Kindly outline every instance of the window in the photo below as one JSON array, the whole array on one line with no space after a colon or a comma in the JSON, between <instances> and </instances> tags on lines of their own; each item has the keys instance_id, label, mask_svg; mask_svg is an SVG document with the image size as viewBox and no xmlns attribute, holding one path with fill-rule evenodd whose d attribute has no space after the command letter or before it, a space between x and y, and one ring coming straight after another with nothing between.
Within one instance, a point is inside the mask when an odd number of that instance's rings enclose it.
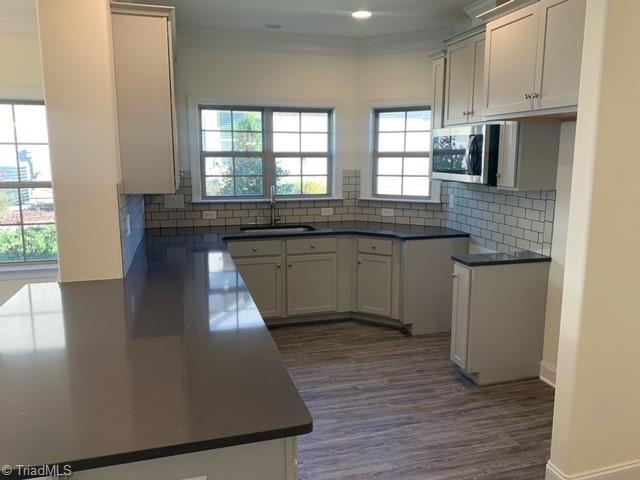
<instances>
[{"instance_id":1,"label":"window","mask_svg":"<svg viewBox=\"0 0 640 480\"><path fill-rule=\"evenodd\" d=\"M400 109L385 109L375 110L373 168L373 193L377 196L420 198L426 198L430 196L431 190L429 155L431 138L431 112L429 107L419 107Z\"/></svg>"},{"instance_id":2,"label":"window","mask_svg":"<svg viewBox=\"0 0 640 480\"><path fill-rule=\"evenodd\" d=\"M49 261L57 259L57 248L47 131L44 105L32 103L0 103L0 263L17 262Z\"/></svg>"},{"instance_id":3,"label":"window","mask_svg":"<svg viewBox=\"0 0 640 480\"><path fill-rule=\"evenodd\" d=\"M277 196L328 196L331 189L332 156L331 151L331 111L326 109L300 109L231 107L210 107L200 106L201 161L203 198L210 199L266 197L271 187L275 186Z\"/></svg>"}]
</instances>

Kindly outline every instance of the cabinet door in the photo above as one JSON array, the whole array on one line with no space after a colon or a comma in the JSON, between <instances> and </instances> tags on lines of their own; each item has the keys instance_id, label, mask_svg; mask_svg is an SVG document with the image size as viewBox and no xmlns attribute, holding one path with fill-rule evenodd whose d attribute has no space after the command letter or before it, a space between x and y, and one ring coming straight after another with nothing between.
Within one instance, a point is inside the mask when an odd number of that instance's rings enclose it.
<instances>
[{"instance_id":1,"label":"cabinet door","mask_svg":"<svg viewBox=\"0 0 640 480\"><path fill-rule=\"evenodd\" d=\"M482 99L484 91L483 87L484 79L484 66L485 44L486 42L484 37L473 39L473 55L474 59L473 66L473 77L470 102L469 114L466 120L470 123L482 121L483 103Z\"/></svg>"},{"instance_id":2,"label":"cabinet door","mask_svg":"<svg viewBox=\"0 0 640 480\"><path fill-rule=\"evenodd\" d=\"M445 57L441 57L433 61L432 68L433 76L432 80L433 84L432 121L432 129L443 127L444 113L445 68L446 62Z\"/></svg>"},{"instance_id":3,"label":"cabinet door","mask_svg":"<svg viewBox=\"0 0 640 480\"><path fill-rule=\"evenodd\" d=\"M457 264L454 264L453 283L452 329L451 338L451 360L463 369L467 369L468 345L470 306L471 280L471 271Z\"/></svg>"},{"instance_id":4,"label":"cabinet door","mask_svg":"<svg viewBox=\"0 0 640 480\"><path fill-rule=\"evenodd\" d=\"M517 185L518 147L519 122L506 121L508 122L503 122L502 129L500 136L500 141L498 167L497 176L497 188L514 189Z\"/></svg>"},{"instance_id":5,"label":"cabinet door","mask_svg":"<svg viewBox=\"0 0 640 480\"><path fill-rule=\"evenodd\" d=\"M486 29L486 41L484 75L484 97L483 101L484 115L505 114L532 110L532 101L525 96L531 95L535 90L535 68L537 48L539 7L537 3L488 23Z\"/></svg>"},{"instance_id":6,"label":"cabinet door","mask_svg":"<svg viewBox=\"0 0 640 480\"><path fill-rule=\"evenodd\" d=\"M463 124L467 122L467 116L469 109L472 86L474 55L473 43L466 41L462 41L449 47L447 53L447 67L445 101L445 125Z\"/></svg>"},{"instance_id":7,"label":"cabinet door","mask_svg":"<svg viewBox=\"0 0 640 480\"><path fill-rule=\"evenodd\" d=\"M170 44L169 24L166 17L125 14L112 14L113 42L120 148L120 155L124 193L175 193L176 181L174 158L174 118L172 74L172 58Z\"/></svg>"},{"instance_id":8,"label":"cabinet door","mask_svg":"<svg viewBox=\"0 0 640 480\"><path fill-rule=\"evenodd\" d=\"M358 259L357 282L357 311L387 317L391 317L392 289L392 257L379 255L365 254L359 254Z\"/></svg>"},{"instance_id":9,"label":"cabinet door","mask_svg":"<svg viewBox=\"0 0 640 480\"><path fill-rule=\"evenodd\" d=\"M314 313L333 312L337 311L337 286L336 263L336 253L328 254L292 255L287 257L287 311L289 315L301 315Z\"/></svg>"},{"instance_id":10,"label":"cabinet door","mask_svg":"<svg viewBox=\"0 0 640 480\"><path fill-rule=\"evenodd\" d=\"M577 105L580 77L585 18L586 0L541 0L540 5L540 21L538 39L538 52L536 66L536 83L534 103L534 108L539 109L563 107Z\"/></svg>"},{"instance_id":11,"label":"cabinet door","mask_svg":"<svg viewBox=\"0 0 640 480\"><path fill-rule=\"evenodd\" d=\"M243 258L235 259L235 263L263 318L278 317L282 317L282 279L281 258L279 257L265 257Z\"/></svg>"}]
</instances>

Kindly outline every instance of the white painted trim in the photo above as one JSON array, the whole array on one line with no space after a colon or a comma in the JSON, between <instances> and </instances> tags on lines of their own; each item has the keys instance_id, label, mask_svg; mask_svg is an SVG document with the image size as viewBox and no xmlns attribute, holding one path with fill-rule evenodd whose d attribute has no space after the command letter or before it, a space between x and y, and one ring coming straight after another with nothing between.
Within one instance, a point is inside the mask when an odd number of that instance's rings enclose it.
<instances>
[{"instance_id":1,"label":"white painted trim","mask_svg":"<svg viewBox=\"0 0 640 480\"><path fill-rule=\"evenodd\" d=\"M539 365L540 367L539 374L539 378L546 383L554 388L556 387L556 373L557 375L556 367L544 361L540 361Z\"/></svg>"},{"instance_id":2,"label":"white painted trim","mask_svg":"<svg viewBox=\"0 0 640 480\"><path fill-rule=\"evenodd\" d=\"M306 198L302 200L336 200L342 193L342 175L343 163L337 148L337 138L344 107L344 101L337 99L329 99L320 101L298 100L289 98L245 97L239 99L219 97L201 93L187 95L187 118L188 158L191 174L192 202L197 203L207 201L202 199L198 123L198 109L199 105L270 107L305 108L324 108L333 110L332 121L333 134L332 139L333 162L332 197L323 197ZM262 199L242 199L243 202L258 202ZM291 199L282 199L282 201L295 200ZM226 199L219 202L226 203Z\"/></svg>"},{"instance_id":3,"label":"white painted trim","mask_svg":"<svg viewBox=\"0 0 640 480\"><path fill-rule=\"evenodd\" d=\"M545 480L637 480L640 476L640 459L600 469L588 471L577 474L568 475L563 472L550 461L547 464Z\"/></svg>"}]
</instances>

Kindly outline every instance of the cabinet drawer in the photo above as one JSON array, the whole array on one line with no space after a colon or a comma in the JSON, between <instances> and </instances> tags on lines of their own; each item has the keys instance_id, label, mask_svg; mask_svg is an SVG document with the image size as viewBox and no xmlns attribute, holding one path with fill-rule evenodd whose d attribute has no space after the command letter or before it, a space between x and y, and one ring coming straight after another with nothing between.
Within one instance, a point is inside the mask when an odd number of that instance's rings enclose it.
<instances>
[{"instance_id":1,"label":"cabinet drawer","mask_svg":"<svg viewBox=\"0 0 640 480\"><path fill-rule=\"evenodd\" d=\"M363 253L369 253L383 255L392 255L392 241L388 240L371 238L358 238L357 245L358 243L358 252Z\"/></svg>"},{"instance_id":2,"label":"cabinet drawer","mask_svg":"<svg viewBox=\"0 0 640 480\"><path fill-rule=\"evenodd\" d=\"M268 240L266 241L232 241L228 243L227 248L232 257L249 257L254 256L277 255L281 254L281 240Z\"/></svg>"},{"instance_id":3,"label":"cabinet drawer","mask_svg":"<svg viewBox=\"0 0 640 480\"><path fill-rule=\"evenodd\" d=\"M286 241L286 246L287 254L323 253L331 253L336 252L337 246L336 238L317 237L315 238L291 239Z\"/></svg>"}]
</instances>

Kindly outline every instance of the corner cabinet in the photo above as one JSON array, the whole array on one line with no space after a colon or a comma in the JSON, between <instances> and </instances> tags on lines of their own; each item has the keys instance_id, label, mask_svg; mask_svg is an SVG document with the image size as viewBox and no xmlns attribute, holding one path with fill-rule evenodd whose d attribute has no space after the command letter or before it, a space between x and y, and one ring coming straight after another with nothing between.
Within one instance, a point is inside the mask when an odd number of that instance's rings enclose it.
<instances>
[{"instance_id":1,"label":"corner cabinet","mask_svg":"<svg viewBox=\"0 0 640 480\"><path fill-rule=\"evenodd\" d=\"M542 0L537 3L518 10L488 23L486 27L486 39L484 77L484 92L482 106L485 116L505 115L551 109L565 109L577 106L582 52L586 0Z\"/></svg>"},{"instance_id":2,"label":"corner cabinet","mask_svg":"<svg viewBox=\"0 0 640 480\"><path fill-rule=\"evenodd\" d=\"M160 193L175 193L179 170L176 166L177 151L174 84L173 73L173 7L152 7L113 3L112 10L113 43L120 147L120 158L124 193L131 194Z\"/></svg>"},{"instance_id":3,"label":"corner cabinet","mask_svg":"<svg viewBox=\"0 0 640 480\"><path fill-rule=\"evenodd\" d=\"M450 44L447 49L446 65L447 69L446 78L445 106L444 121L445 126L469 123L480 121L482 116L481 102L484 62L485 42L484 33Z\"/></svg>"},{"instance_id":4,"label":"corner cabinet","mask_svg":"<svg viewBox=\"0 0 640 480\"><path fill-rule=\"evenodd\" d=\"M292 315L303 315L315 313L322 313L335 312L337 308L337 264L336 253L319 254L287 255L287 314Z\"/></svg>"}]
</instances>

